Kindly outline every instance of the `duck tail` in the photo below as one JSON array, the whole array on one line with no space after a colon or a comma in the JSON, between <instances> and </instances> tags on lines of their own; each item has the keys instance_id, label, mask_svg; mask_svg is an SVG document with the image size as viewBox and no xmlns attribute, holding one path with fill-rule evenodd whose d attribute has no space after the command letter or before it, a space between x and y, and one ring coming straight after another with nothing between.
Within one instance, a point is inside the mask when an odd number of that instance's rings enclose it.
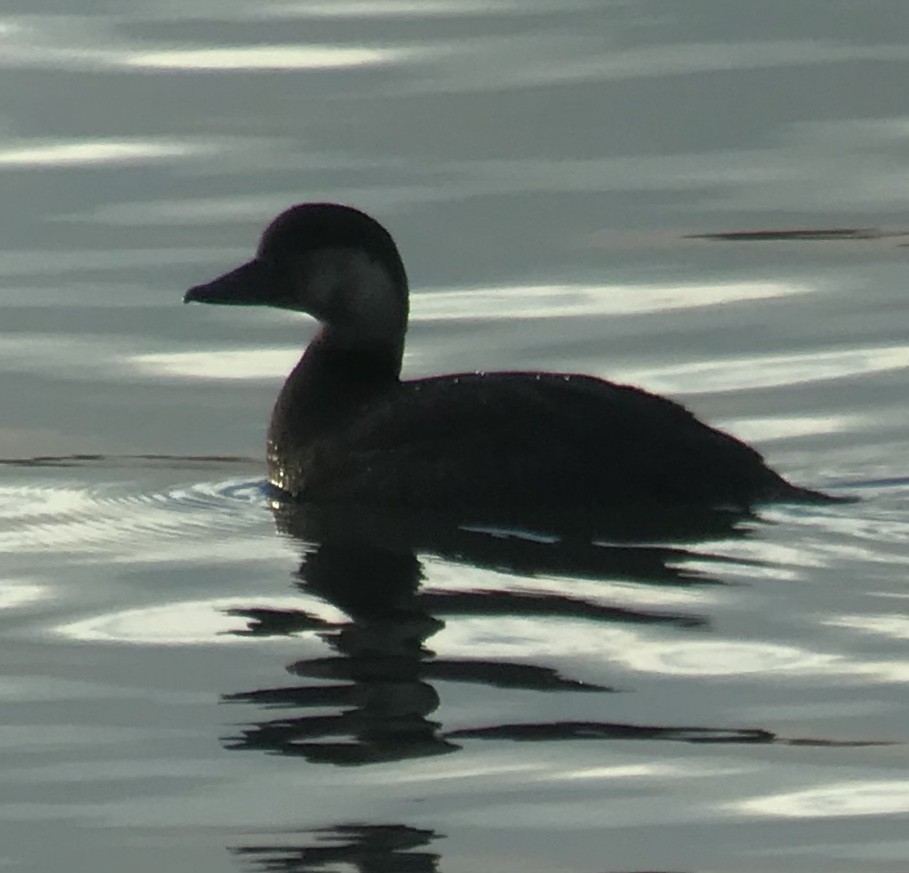
<instances>
[{"instance_id":1,"label":"duck tail","mask_svg":"<svg viewBox=\"0 0 909 873\"><path fill-rule=\"evenodd\" d=\"M772 495L770 499L776 502L792 503L829 504L846 504L859 502L859 498L853 496L835 495L785 482L784 487L780 488L778 493Z\"/></svg>"}]
</instances>

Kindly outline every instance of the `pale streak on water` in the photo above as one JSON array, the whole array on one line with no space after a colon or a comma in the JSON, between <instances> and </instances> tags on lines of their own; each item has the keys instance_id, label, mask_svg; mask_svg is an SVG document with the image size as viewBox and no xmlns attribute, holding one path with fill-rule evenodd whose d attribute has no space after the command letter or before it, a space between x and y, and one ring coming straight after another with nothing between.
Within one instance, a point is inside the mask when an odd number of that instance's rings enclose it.
<instances>
[{"instance_id":1,"label":"pale streak on water","mask_svg":"<svg viewBox=\"0 0 909 873\"><path fill-rule=\"evenodd\" d=\"M0 15L0 386L5 406L0 428L0 701L0 866L13 870L168 870L669 871L757 873L903 873L909 869L907 743L909 503L906 197L908 20L901 0L864 4L677 2L242 2L235 0L64 5L38 0ZM394 519L364 520L351 548L314 548L312 530L272 512L263 480L263 429L274 394L314 327L293 314L180 307L183 289L247 259L266 220L302 198L347 201L378 215L401 243L414 291L406 370L413 375L474 369L553 369L590 372L669 394L757 445L792 480L860 497L857 505L766 508L759 521L654 545L603 540L590 548L534 532L476 526L445 542L422 532L416 551ZM691 238L734 231L860 230L856 235L758 241ZM348 580L350 562L408 606L390 617Z\"/></svg>"}]
</instances>

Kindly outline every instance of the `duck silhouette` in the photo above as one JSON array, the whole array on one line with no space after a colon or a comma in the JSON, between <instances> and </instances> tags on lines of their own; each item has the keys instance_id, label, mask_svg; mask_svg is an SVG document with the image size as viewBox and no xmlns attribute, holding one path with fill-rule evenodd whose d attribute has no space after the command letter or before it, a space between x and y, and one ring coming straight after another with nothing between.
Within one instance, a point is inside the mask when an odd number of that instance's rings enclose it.
<instances>
[{"instance_id":1,"label":"duck silhouette","mask_svg":"<svg viewBox=\"0 0 909 873\"><path fill-rule=\"evenodd\" d=\"M408 317L408 280L398 248L386 228L358 209L330 203L306 203L285 210L266 227L253 260L186 293L184 302L271 306L309 313L322 325L285 382L274 407L268 431L267 458L271 484L304 501L322 504L345 503L410 510L505 517L532 508L554 512L621 512L632 506L750 509L754 504L771 501L828 501L838 499L791 483L768 467L758 452L731 435L705 425L680 404L637 388L582 374L543 372L469 372L403 381L400 376Z\"/></svg>"}]
</instances>

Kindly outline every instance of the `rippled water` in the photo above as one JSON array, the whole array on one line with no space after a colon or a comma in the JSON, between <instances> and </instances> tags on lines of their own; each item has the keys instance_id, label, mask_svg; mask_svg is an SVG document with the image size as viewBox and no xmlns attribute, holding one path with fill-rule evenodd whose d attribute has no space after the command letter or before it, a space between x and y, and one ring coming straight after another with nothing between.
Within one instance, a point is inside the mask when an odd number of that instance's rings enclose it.
<instances>
[{"instance_id":1,"label":"rippled water","mask_svg":"<svg viewBox=\"0 0 909 873\"><path fill-rule=\"evenodd\" d=\"M14 3L0 15L0 219L0 380L5 412L0 428L0 699L0 866L18 870L687 871L902 873L909 867L907 744L909 661L909 442L905 90L909 26L902 3L581 2L185 2L52 4ZM246 258L272 214L304 198L346 201L376 214L399 240L414 290L406 369L411 375L474 368L545 368L591 372L669 394L759 447L773 466L795 481L859 498L856 504L779 508L645 542L482 527L450 529L419 518L323 515L283 506L264 484L263 430L274 395L313 327L293 314L179 306L183 290Z\"/></svg>"}]
</instances>

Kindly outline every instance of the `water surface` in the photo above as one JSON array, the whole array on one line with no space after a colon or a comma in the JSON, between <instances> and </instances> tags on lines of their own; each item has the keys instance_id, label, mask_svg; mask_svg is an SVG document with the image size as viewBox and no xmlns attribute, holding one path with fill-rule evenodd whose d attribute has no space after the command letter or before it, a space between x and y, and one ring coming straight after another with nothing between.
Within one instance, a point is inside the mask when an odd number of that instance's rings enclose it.
<instances>
[{"instance_id":1,"label":"water surface","mask_svg":"<svg viewBox=\"0 0 909 873\"><path fill-rule=\"evenodd\" d=\"M9 869L581 871L901 872L906 870L909 511L906 262L907 19L901 2L772 2L757 9L715 0L618 2L141 3L40 3L9 4L0 21L0 222L0 382L5 408L0 430L0 653L2 664L0 859ZM272 400L313 326L292 313L179 306L183 290L247 258L265 221L292 202L323 199L353 204L376 215L398 239L413 285L408 375L487 367L586 371L668 394L759 448L791 480L860 498L855 505L768 508L755 518L659 539L583 541L505 529L441 529L394 517L333 518L288 511L264 487L263 434Z\"/></svg>"}]
</instances>

